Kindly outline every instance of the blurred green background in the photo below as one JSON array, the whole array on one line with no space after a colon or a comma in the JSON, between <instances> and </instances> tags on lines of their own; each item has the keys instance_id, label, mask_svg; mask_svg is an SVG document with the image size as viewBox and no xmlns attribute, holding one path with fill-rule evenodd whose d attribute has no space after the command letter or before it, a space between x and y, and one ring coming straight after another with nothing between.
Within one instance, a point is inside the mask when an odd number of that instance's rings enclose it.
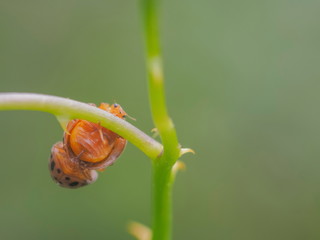
<instances>
[{"instance_id":1,"label":"blurred green background","mask_svg":"<svg viewBox=\"0 0 320 240\"><path fill-rule=\"evenodd\" d=\"M174 239L233 240L283 240L320 239L320 149L319 105L320 75L320 1L311 0L231 1L213 0L164 0L162 6L162 39L165 65L167 98L170 112L175 122L181 144L196 150L197 154L183 157L188 170L178 175L174 190ZM34 92L62 96L86 102L119 102L129 114L138 120L132 123L147 133L153 128L149 110L145 73L144 52L138 1L108 0L54 0L0 0L0 92ZM62 130L53 116L44 113L15 111L17 112L0 112L0 145L1 155L0 180L0 239L99 239L132 239L126 231L127 221L134 220L150 225L150 163L146 156L131 144L115 165L100 175L97 183L82 189L70 190L57 187L48 176L47 163L51 146L62 138Z\"/></svg>"}]
</instances>

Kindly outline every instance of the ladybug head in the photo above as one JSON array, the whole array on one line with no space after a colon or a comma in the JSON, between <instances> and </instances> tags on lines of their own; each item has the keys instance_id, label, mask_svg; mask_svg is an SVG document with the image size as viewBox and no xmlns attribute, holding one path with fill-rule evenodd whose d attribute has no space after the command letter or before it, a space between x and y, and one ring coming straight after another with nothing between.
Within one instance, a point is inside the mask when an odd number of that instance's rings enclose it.
<instances>
[{"instance_id":1,"label":"ladybug head","mask_svg":"<svg viewBox=\"0 0 320 240\"><path fill-rule=\"evenodd\" d=\"M111 105L110 105L106 103L101 103L99 107L99 108L109 112L114 115L118 117L123 119L124 118L127 116L126 112L124 111L120 105L116 103Z\"/></svg>"},{"instance_id":2,"label":"ladybug head","mask_svg":"<svg viewBox=\"0 0 320 240\"><path fill-rule=\"evenodd\" d=\"M124 118L128 115L126 113L119 104L115 103L116 104L112 104L111 107L110 113L111 113L115 115L120 118Z\"/></svg>"}]
</instances>

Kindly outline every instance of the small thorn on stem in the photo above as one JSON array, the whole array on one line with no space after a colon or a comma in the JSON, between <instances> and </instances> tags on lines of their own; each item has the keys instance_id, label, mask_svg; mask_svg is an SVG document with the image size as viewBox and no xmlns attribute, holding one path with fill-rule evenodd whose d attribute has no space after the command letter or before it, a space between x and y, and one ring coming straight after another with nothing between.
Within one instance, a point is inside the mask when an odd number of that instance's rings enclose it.
<instances>
[{"instance_id":1,"label":"small thorn on stem","mask_svg":"<svg viewBox=\"0 0 320 240\"><path fill-rule=\"evenodd\" d=\"M183 154L190 153L195 154L195 151L193 149L189 148L181 148L180 152L180 156L185 155Z\"/></svg>"},{"instance_id":2,"label":"small thorn on stem","mask_svg":"<svg viewBox=\"0 0 320 240\"><path fill-rule=\"evenodd\" d=\"M66 116L60 116L56 115L56 117L60 125L65 132L66 130L67 125L70 120L70 118Z\"/></svg>"},{"instance_id":3,"label":"small thorn on stem","mask_svg":"<svg viewBox=\"0 0 320 240\"><path fill-rule=\"evenodd\" d=\"M186 166L185 163L179 160L174 164L174 165L172 169L172 173L174 177L176 175L178 171L181 171L186 170Z\"/></svg>"},{"instance_id":4,"label":"small thorn on stem","mask_svg":"<svg viewBox=\"0 0 320 240\"><path fill-rule=\"evenodd\" d=\"M159 132L157 128L152 128L154 129L151 129L152 134L153 133L152 137L155 138L159 136Z\"/></svg>"},{"instance_id":5,"label":"small thorn on stem","mask_svg":"<svg viewBox=\"0 0 320 240\"><path fill-rule=\"evenodd\" d=\"M152 232L150 228L140 223L136 222L133 221L128 224L128 232L138 240L151 240L152 236Z\"/></svg>"}]
</instances>

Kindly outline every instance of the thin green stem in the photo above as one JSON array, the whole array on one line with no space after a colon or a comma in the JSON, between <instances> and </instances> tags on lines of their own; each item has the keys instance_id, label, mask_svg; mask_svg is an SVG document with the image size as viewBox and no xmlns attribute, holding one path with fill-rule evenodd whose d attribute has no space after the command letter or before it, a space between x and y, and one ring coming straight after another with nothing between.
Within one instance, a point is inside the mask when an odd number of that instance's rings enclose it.
<instances>
[{"instance_id":1,"label":"thin green stem","mask_svg":"<svg viewBox=\"0 0 320 240\"><path fill-rule=\"evenodd\" d=\"M166 104L162 60L159 36L157 8L159 1L157 0L142 0L143 4L144 27L146 47L147 68L148 74L149 95L151 108L152 117L163 143L165 154L172 156L163 160L171 160L169 164L173 165L178 157L180 150L176 132L172 121L168 114Z\"/></svg>"},{"instance_id":2,"label":"thin green stem","mask_svg":"<svg viewBox=\"0 0 320 240\"><path fill-rule=\"evenodd\" d=\"M157 12L159 1L157 0L142 0L142 8L144 28L144 33L146 45L146 52L148 79L150 104L153 120L161 138L164 148L163 154L153 162L153 240L171 240L172 216L172 199L171 195L173 182L172 167L179 157L180 149L174 124L168 114L166 103L164 85L164 79L161 52L158 23L158 17Z\"/></svg>"},{"instance_id":3,"label":"thin green stem","mask_svg":"<svg viewBox=\"0 0 320 240\"><path fill-rule=\"evenodd\" d=\"M171 168L167 164L163 164L161 160L159 161L155 161L153 167L153 228L153 240L167 240L171 239L172 221L172 192L173 178Z\"/></svg>"},{"instance_id":4,"label":"thin green stem","mask_svg":"<svg viewBox=\"0 0 320 240\"><path fill-rule=\"evenodd\" d=\"M47 112L53 114L59 118L70 119L84 119L93 122L98 122L103 126L115 132L135 145L151 159L155 159L162 153L162 145L129 123L121 119L114 116L114 115L100 109L87 104L65 98L47 95L27 93L0 93L0 110L30 110Z\"/></svg>"}]
</instances>

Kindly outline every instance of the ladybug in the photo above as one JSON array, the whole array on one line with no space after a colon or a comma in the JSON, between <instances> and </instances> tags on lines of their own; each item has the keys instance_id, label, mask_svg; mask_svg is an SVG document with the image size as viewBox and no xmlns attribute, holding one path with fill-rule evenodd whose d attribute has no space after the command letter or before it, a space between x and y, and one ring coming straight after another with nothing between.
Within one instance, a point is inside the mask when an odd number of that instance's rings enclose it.
<instances>
[{"instance_id":1,"label":"ladybug","mask_svg":"<svg viewBox=\"0 0 320 240\"><path fill-rule=\"evenodd\" d=\"M103 169L113 164L123 151L128 141L117 134L108 129L103 127L99 124L84 120L76 119L70 121L67 125L63 140L67 153L71 158L79 160L82 167L88 169ZM101 109L107 111L120 118L124 119L127 115L118 103L110 105L106 103L101 103L99 107Z\"/></svg>"},{"instance_id":2,"label":"ladybug","mask_svg":"<svg viewBox=\"0 0 320 240\"><path fill-rule=\"evenodd\" d=\"M66 151L62 142L58 142L51 148L51 155L49 161L49 168L52 179L59 185L62 187L75 189L95 182L98 176L97 172L93 170L83 168L79 163L77 159L70 158Z\"/></svg>"},{"instance_id":3,"label":"ladybug","mask_svg":"<svg viewBox=\"0 0 320 240\"><path fill-rule=\"evenodd\" d=\"M49 168L52 179L62 187L71 188L78 188L89 184L95 182L98 176L97 172L94 170L102 171L108 166L113 164L123 151L126 145L127 141L123 138L110 130L103 127L99 124L84 120L76 119L70 121L67 125L64 135L63 142L59 142L54 145L51 150L51 155L49 161ZM99 107L101 109L107 111L120 118L124 119L127 115L118 103L110 105L106 103L101 103Z\"/></svg>"}]
</instances>

